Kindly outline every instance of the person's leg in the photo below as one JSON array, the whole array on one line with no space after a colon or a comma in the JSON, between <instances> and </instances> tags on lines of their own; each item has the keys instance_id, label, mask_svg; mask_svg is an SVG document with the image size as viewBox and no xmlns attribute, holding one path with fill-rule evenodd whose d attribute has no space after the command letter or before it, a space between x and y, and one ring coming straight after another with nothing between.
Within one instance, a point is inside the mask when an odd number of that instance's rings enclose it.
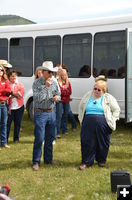
<instances>
[{"instance_id":1,"label":"person's leg","mask_svg":"<svg viewBox=\"0 0 132 200\"><path fill-rule=\"evenodd\" d=\"M58 102L56 105L56 119L57 133L57 138L59 134L60 137L61 122L62 117L63 107L61 102Z\"/></svg>"},{"instance_id":2,"label":"person's leg","mask_svg":"<svg viewBox=\"0 0 132 200\"><path fill-rule=\"evenodd\" d=\"M82 123L81 132L81 150L82 160L82 164L86 164L86 165L90 166L94 163L96 148L96 143L95 126L95 122L94 117L90 117L89 115L85 115Z\"/></svg>"},{"instance_id":3,"label":"person's leg","mask_svg":"<svg viewBox=\"0 0 132 200\"><path fill-rule=\"evenodd\" d=\"M35 112L34 115L34 133L35 139L34 137L33 153L33 161L32 159L33 164L40 164L40 162L42 151L42 145L44 140L45 134L45 127L47 123L48 117L47 113Z\"/></svg>"},{"instance_id":4,"label":"person's leg","mask_svg":"<svg viewBox=\"0 0 132 200\"><path fill-rule=\"evenodd\" d=\"M14 116L14 111L10 111L12 112L9 114L8 114L7 127L7 143L8 141L10 132L11 124L13 120Z\"/></svg>"},{"instance_id":5,"label":"person's leg","mask_svg":"<svg viewBox=\"0 0 132 200\"><path fill-rule=\"evenodd\" d=\"M100 163L105 164L106 162L107 157L109 149L110 141L110 139L112 131L108 125L104 116L100 116L102 117L98 118L96 133L97 137L97 143L96 156L96 160L100 165Z\"/></svg>"},{"instance_id":6,"label":"person's leg","mask_svg":"<svg viewBox=\"0 0 132 200\"><path fill-rule=\"evenodd\" d=\"M54 139L55 135L55 128L56 116L54 112L48 113L49 117L48 116L48 121L45 128L45 136L44 151L44 163L48 164L52 164L53 158L53 145L52 143Z\"/></svg>"},{"instance_id":7,"label":"person's leg","mask_svg":"<svg viewBox=\"0 0 132 200\"><path fill-rule=\"evenodd\" d=\"M69 105L69 103L63 103L63 115L62 128L62 133L67 133L68 129L67 127L68 119Z\"/></svg>"},{"instance_id":8,"label":"person's leg","mask_svg":"<svg viewBox=\"0 0 132 200\"><path fill-rule=\"evenodd\" d=\"M70 103L69 106L68 118L70 121L72 126L72 130L76 130L77 126L75 118L71 110Z\"/></svg>"},{"instance_id":9,"label":"person's leg","mask_svg":"<svg viewBox=\"0 0 132 200\"><path fill-rule=\"evenodd\" d=\"M24 106L23 106L18 109L14 110L14 140L13 138L14 142L17 142L15 141L19 142L19 136L21 125L22 120L24 111Z\"/></svg>"},{"instance_id":10,"label":"person's leg","mask_svg":"<svg viewBox=\"0 0 132 200\"><path fill-rule=\"evenodd\" d=\"M8 120L7 106L6 105L2 105L1 108L1 118L0 122L1 130L1 146L3 146L7 145L7 118Z\"/></svg>"}]
</instances>

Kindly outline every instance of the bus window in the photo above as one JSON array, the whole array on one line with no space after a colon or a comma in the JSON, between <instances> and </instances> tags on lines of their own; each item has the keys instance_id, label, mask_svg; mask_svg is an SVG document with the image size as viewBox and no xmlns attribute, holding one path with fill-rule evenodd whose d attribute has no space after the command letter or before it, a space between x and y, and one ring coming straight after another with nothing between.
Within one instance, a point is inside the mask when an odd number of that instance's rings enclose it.
<instances>
[{"instance_id":1,"label":"bus window","mask_svg":"<svg viewBox=\"0 0 132 200\"><path fill-rule=\"evenodd\" d=\"M103 75L107 76L109 78L124 78L125 76L124 70L125 68L125 54L126 56L125 47L125 31L111 31L113 32L108 32L96 33L94 39L94 44L93 53L94 51L93 58L93 67L96 71L96 76L94 72L94 77L102 74Z\"/></svg>"},{"instance_id":2,"label":"bus window","mask_svg":"<svg viewBox=\"0 0 132 200\"><path fill-rule=\"evenodd\" d=\"M61 48L61 37L59 36L43 36L41 37L37 37L35 40L35 69L37 66L41 66L43 62L44 61L48 60L52 60L52 61L55 67L59 62L60 64Z\"/></svg>"},{"instance_id":3,"label":"bus window","mask_svg":"<svg viewBox=\"0 0 132 200\"><path fill-rule=\"evenodd\" d=\"M7 60L8 60L8 40L6 39L0 39L0 59Z\"/></svg>"},{"instance_id":4,"label":"bus window","mask_svg":"<svg viewBox=\"0 0 132 200\"><path fill-rule=\"evenodd\" d=\"M63 64L65 64L69 72L69 77L83 77L83 78L92 76L91 75L91 56L92 40L92 36L89 32L88 34L81 34L65 35L63 39Z\"/></svg>"},{"instance_id":5,"label":"bus window","mask_svg":"<svg viewBox=\"0 0 132 200\"><path fill-rule=\"evenodd\" d=\"M29 77L27 76L32 76L33 72L33 38L29 37L25 38L12 38L10 41L10 62L13 66L14 69L18 72L18 76Z\"/></svg>"}]
</instances>

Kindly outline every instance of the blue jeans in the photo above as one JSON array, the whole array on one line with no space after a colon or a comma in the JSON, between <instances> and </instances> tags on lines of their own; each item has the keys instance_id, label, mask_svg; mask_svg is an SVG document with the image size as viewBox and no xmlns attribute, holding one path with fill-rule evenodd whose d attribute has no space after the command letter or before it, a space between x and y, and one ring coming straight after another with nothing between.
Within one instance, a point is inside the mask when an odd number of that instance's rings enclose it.
<instances>
[{"instance_id":1,"label":"blue jeans","mask_svg":"<svg viewBox=\"0 0 132 200\"><path fill-rule=\"evenodd\" d=\"M62 133L64 133L68 131L67 127L68 119L69 105L69 103L65 103L59 102L57 106L58 106L57 110L56 111L57 117L56 121L57 125L57 134L60 134L60 130L62 127ZM63 121L62 118L62 114L63 116Z\"/></svg>"},{"instance_id":2,"label":"blue jeans","mask_svg":"<svg viewBox=\"0 0 132 200\"><path fill-rule=\"evenodd\" d=\"M43 158L45 163L52 163L53 157L53 147L52 143L55 137L55 127L56 119L55 112L35 112L34 115L34 137L35 135L33 150L33 164L40 164L40 162L42 151L42 145L44 140L45 140L44 147L44 151Z\"/></svg>"},{"instance_id":3,"label":"blue jeans","mask_svg":"<svg viewBox=\"0 0 132 200\"><path fill-rule=\"evenodd\" d=\"M7 109L7 105L6 104L4 105L0 105L0 134L1 146L3 146L7 144L7 120L8 116Z\"/></svg>"},{"instance_id":4,"label":"blue jeans","mask_svg":"<svg viewBox=\"0 0 132 200\"><path fill-rule=\"evenodd\" d=\"M23 116L24 110L24 106L20 107L20 108L15 110L11 110L11 114L8 114L7 129L7 140L8 140L10 132L11 124L13 120L14 122L14 134L13 141L16 142L14 141L19 141L19 136L21 124Z\"/></svg>"}]
</instances>

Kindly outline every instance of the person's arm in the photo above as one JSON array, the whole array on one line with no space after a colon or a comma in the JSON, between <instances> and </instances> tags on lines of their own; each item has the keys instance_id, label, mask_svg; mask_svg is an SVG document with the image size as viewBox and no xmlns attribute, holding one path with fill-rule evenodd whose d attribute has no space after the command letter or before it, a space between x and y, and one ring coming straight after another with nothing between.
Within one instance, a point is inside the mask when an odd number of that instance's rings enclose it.
<instances>
[{"instance_id":1,"label":"person's arm","mask_svg":"<svg viewBox=\"0 0 132 200\"><path fill-rule=\"evenodd\" d=\"M6 80L5 82L5 86L4 91L1 91L1 95L9 96L11 93L11 88L9 82L9 80Z\"/></svg>"},{"instance_id":2,"label":"person's arm","mask_svg":"<svg viewBox=\"0 0 132 200\"><path fill-rule=\"evenodd\" d=\"M70 96L72 92L71 87L71 85L69 81L68 87L63 87L62 85L61 90L61 94L64 96Z\"/></svg>"},{"instance_id":3,"label":"person's arm","mask_svg":"<svg viewBox=\"0 0 132 200\"><path fill-rule=\"evenodd\" d=\"M13 93L13 90L11 95L17 98L20 98L24 96L24 87L22 83L18 83L18 89L15 93L15 90Z\"/></svg>"},{"instance_id":4,"label":"person's arm","mask_svg":"<svg viewBox=\"0 0 132 200\"><path fill-rule=\"evenodd\" d=\"M60 101L61 99L61 94L60 89L58 83L54 81L55 87L55 91L53 95L53 101L56 102Z\"/></svg>"},{"instance_id":5,"label":"person's arm","mask_svg":"<svg viewBox=\"0 0 132 200\"><path fill-rule=\"evenodd\" d=\"M120 108L116 99L111 95L110 96L110 106L112 114L112 117L116 120L114 121L119 120L120 110Z\"/></svg>"}]
</instances>

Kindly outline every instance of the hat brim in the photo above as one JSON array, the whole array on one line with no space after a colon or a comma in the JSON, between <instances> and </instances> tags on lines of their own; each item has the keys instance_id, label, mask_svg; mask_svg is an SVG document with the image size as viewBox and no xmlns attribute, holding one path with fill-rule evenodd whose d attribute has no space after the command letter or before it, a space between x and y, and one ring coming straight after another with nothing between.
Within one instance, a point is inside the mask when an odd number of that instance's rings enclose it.
<instances>
[{"instance_id":1,"label":"hat brim","mask_svg":"<svg viewBox=\"0 0 132 200\"><path fill-rule=\"evenodd\" d=\"M55 68L51 68L43 67L42 65L41 69L44 70L50 71L53 72L57 72L57 69Z\"/></svg>"},{"instance_id":2,"label":"hat brim","mask_svg":"<svg viewBox=\"0 0 132 200\"><path fill-rule=\"evenodd\" d=\"M4 65L4 67L8 68L12 68L12 65L8 63L9 64Z\"/></svg>"}]
</instances>

